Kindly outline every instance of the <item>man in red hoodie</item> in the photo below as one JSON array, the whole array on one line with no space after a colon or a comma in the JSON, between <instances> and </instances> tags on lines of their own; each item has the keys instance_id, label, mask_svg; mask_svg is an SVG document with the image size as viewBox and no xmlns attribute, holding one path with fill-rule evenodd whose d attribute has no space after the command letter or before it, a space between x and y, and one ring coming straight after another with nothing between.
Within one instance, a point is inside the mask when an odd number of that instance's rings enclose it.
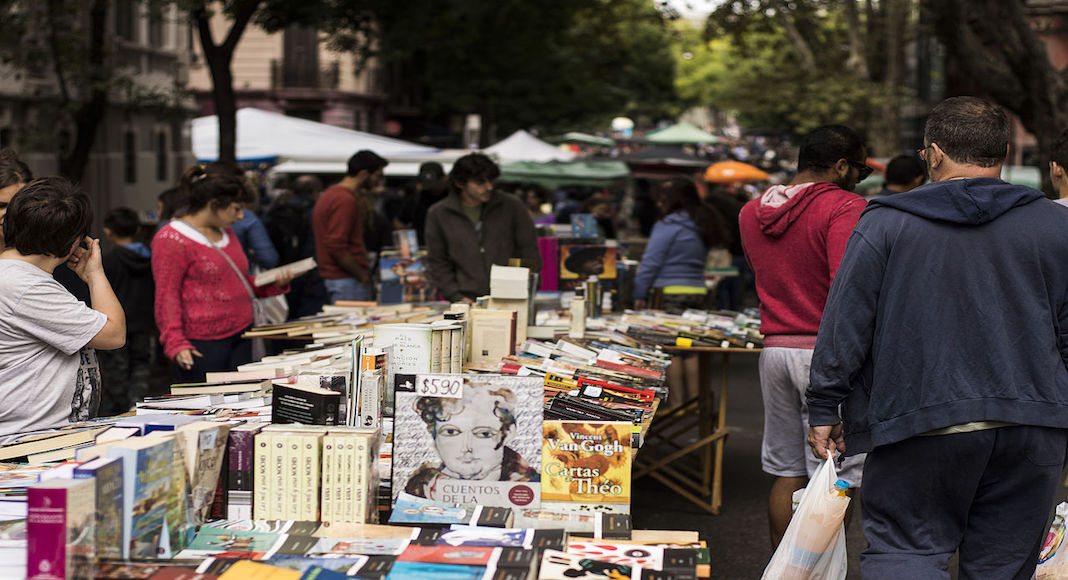
<instances>
[{"instance_id":1,"label":"man in red hoodie","mask_svg":"<svg viewBox=\"0 0 1068 580\"><path fill-rule=\"evenodd\" d=\"M854 131L838 124L817 128L803 138L800 148L797 174L789 184L773 186L745 205L739 216L741 240L746 257L754 273L761 306L761 331L765 336L759 367L765 415L762 449L762 470L777 477L770 491L768 508L773 549L779 544L792 516L792 492L805 486L819 464L807 448L808 413L804 395L809 382L809 367L826 299L849 237L866 203L852 188L872 171L865 163L867 155L862 138ZM864 455L846 458L838 474L857 488L860 484Z\"/></svg>"}]
</instances>

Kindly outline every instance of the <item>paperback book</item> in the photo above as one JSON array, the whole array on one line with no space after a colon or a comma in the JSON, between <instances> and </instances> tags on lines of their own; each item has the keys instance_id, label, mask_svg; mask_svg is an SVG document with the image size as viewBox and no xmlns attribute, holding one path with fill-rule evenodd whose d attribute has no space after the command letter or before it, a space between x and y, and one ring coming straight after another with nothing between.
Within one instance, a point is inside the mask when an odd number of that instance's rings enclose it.
<instances>
[{"instance_id":1,"label":"paperback book","mask_svg":"<svg viewBox=\"0 0 1068 580\"><path fill-rule=\"evenodd\" d=\"M423 396L416 392L398 392L394 432L392 493L394 500L403 492L416 497L472 508L480 504L488 506L522 507L537 503L540 495L543 385L540 377L473 375L465 377L461 391L456 397Z\"/></svg>"}]
</instances>

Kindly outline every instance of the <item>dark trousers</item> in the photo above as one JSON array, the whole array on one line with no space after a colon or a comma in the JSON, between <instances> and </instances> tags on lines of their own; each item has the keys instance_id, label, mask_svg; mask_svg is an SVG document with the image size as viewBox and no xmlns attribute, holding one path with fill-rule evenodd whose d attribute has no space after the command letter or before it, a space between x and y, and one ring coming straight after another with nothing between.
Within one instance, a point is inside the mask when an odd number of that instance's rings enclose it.
<instances>
[{"instance_id":1,"label":"dark trousers","mask_svg":"<svg viewBox=\"0 0 1068 580\"><path fill-rule=\"evenodd\" d=\"M110 351L99 350L97 354L100 363L104 385L100 410L100 416L109 416L126 412L137 402L142 401L149 392L149 379L151 374L152 356L156 341L155 334L148 332L129 332L126 338L126 344L122 348Z\"/></svg>"},{"instance_id":2,"label":"dark trousers","mask_svg":"<svg viewBox=\"0 0 1068 580\"><path fill-rule=\"evenodd\" d=\"M229 337L213 340L189 340L193 347L204 356L193 356L194 363L191 369L186 370L174 365L176 381L181 383L190 382L204 382L206 372L234 371L237 366L251 362L252 357L251 348L251 341L241 338L246 329Z\"/></svg>"},{"instance_id":3,"label":"dark trousers","mask_svg":"<svg viewBox=\"0 0 1068 580\"><path fill-rule=\"evenodd\" d=\"M949 558L959 549L959 580L1030 579L1034 571L1055 492L1065 461L1068 430L1028 426L1013 426L967 433L933 436L919 436L871 450L865 462L862 501L864 534L869 546L861 555L861 569L864 580L948 579Z\"/></svg>"}]
</instances>

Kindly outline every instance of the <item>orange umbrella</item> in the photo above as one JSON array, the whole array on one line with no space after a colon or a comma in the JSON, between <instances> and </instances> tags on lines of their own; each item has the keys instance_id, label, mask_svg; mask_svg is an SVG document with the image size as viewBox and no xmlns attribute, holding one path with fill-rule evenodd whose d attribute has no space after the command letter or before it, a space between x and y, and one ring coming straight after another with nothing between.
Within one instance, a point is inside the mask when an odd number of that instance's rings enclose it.
<instances>
[{"instance_id":1,"label":"orange umbrella","mask_svg":"<svg viewBox=\"0 0 1068 580\"><path fill-rule=\"evenodd\" d=\"M706 181L714 183L726 183L760 181L769 179L769 174L752 165L736 161L721 161L713 164L706 169L703 176Z\"/></svg>"}]
</instances>

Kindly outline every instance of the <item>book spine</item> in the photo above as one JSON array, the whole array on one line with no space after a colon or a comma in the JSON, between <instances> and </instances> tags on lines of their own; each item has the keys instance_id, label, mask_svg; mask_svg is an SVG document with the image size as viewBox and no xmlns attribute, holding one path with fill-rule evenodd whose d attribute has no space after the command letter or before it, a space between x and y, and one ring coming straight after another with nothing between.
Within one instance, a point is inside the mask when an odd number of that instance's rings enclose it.
<instances>
[{"instance_id":1,"label":"book spine","mask_svg":"<svg viewBox=\"0 0 1068 580\"><path fill-rule=\"evenodd\" d=\"M30 487L27 492L27 516L26 520L27 542L27 577L31 580L51 580L68 577L67 556L67 490Z\"/></svg>"},{"instance_id":2,"label":"book spine","mask_svg":"<svg viewBox=\"0 0 1068 580\"><path fill-rule=\"evenodd\" d=\"M454 372L452 369L452 336L455 331L452 329L441 329L441 356L440 368L442 373L450 373Z\"/></svg>"},{"instance_id":3,"label":"book spine","mask_svg":"<svg viewBox=\"0 0 1068 580\"><path fill-rule=\"evenodd\" d=\"M334 503L335 471L335 456L334 449L336 436L328 434L323 437L322 467L321 492L321 509L320 520L324 522L335 522Z\"/></svg>"},{"instance_id":4,"label":"book spine","mask_svg":"<svg viewBox=\"0 0 1068 580\"><path fill-rule=\"evenodd\" d=\"M361 399L361 407L359 411L359 426L374 428L379 427L381 420L381 414L383 383L384 378L381 371L377 370L363 371L360 401Z\"/></svg>"},{"instance_id":5,"label":"book spine","mask_svg":"<svg viewBox=\"0 0 1068 580\"><path fill-rule=\"evenodd\" d=\"M300 520L303 509L302 503L304 488L304 480L301 476L303 460L303 442L304 436L298 436L290 434L285 437L286 460L286 475L284 480L286 489L286 507L284 515L281 519L294 520Z\"/></svg>"},{"instance_id":6,"label":"book spine","mask_svg":"<svg viewBox=\"0 0 1068 580\"><path fill-rule=\"evenodd\" d=\"M442 337L443 331L439 329L433 329L431 333L430 364L430 373L441 373L442 342Z\"/></svg>"},{"instance_id":7,"label":"book spine","mask_svg":"<svg viewBox=\"0 0 1068 580\"><path fill-rule=\"evenodd\" d=\"M228 453L228 490L253 491L253 462L256 432L247 430L236 430L230 432L227 445Z\"/></svg>"},{"instance_id":8,"label":"book spine","mask_svg":"<svg viewBox=\"0 0 1068 580\"><path fill-rule=\"evenodd\" d=\"M450 333L451 348L450 351L450 373L459 373L463 372L463 362L464 354L463 339L464 335L462 327L453 329Z\"/></svg>"},{"instance_id":9,"label":"book spine","mask_svg":"<svg viewBox=\"0 0 1068 580\"><path fill-rule=\"evenodd\" d=\"M270 481L269 486L270 519L284 519L286 508L288 488L286 477L286 444L284 435L276 433L271 435L269 473L268 477Z\"/></svg>"},{"instance_id":10,"label":"book spine","mask_svg":"<svg viewBox=\"0 0 1068 580\"><path fill-rule=\"evenodd\" d=\"M300 520L305 521L319 521L319 499L320 471L321 435L304 436L301 456L302 464L301 478L302 482L302 494Z\"/></svg>"},{"instance_id":11,"label":"book spine","mask_svg":"<svg viewBox=\"0 0 1068 580\"><path fill-rule=\"evenodd\" d=\"M270 463L272 442L272 436L267 433L255 434L255 455L254 459L255 463L253 483L253 513L255 519L272 519L273 514L270 506L271 490Z\"/></svg>"},{"instance_id":12,"label":"book spine","mask_svg":"<svg viewBox=\"0 0 1068 580\"><path fill-rule=\"evenodd\" d=\"M355 435L342 436L339 453L340 477L341 486L338 490L341 492L339 521L352 522L357 521L353 518L354 508L354 491L358 483L354 469L354 443Z\"/></svg>"},{"instance_id":13,"label":"book spine","mask_svg":"<svg viewBox=\"0 0 1068 580\"><path fill-rule=\"evenodd\" d=\"M369 477L367 476L368 466L368 454L367 447L368 443L366 437L362 435L355 435L351 437L353 441L352 462L353 497L351 514L353 519L349 520L358 523L366 523L369 517L368 490L373 491L368 484Z\"/></svg>"}]
</instances>

